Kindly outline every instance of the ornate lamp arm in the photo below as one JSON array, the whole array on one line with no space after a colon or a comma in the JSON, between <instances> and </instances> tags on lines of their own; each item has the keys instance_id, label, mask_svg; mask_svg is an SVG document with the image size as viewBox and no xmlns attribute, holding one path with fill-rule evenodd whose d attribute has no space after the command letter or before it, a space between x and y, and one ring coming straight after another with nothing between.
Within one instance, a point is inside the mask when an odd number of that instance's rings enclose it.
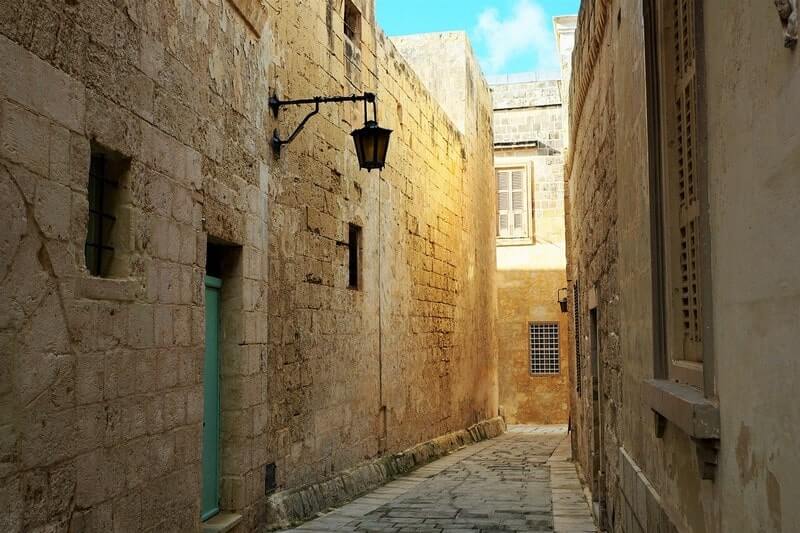
<instances>
[{"instance_id":1,"label":"ornate lamp arm","mask_svg":"<svg viewBox=\"0 0 800 533\"><path fill-rule=\"evenodd\" d=\"M375 107L376 95L373 93L366 92L362 95L358 95L327 97L321 97L319 96L307 99L289 100L280 100L276 96L272 96L269 101L269 106L272 111L274 116L277 118L281 107L293 105L303 105L314 104L315 108L304 118L288 138L282 140L277 127L274 131L271 143L275 151L279 153L282 146L291 143L302 130L310 119L315 115L319 113L320 104L327 103L354 102L365 101L365 121L366 119L366 105L369 101Z\"/></svg>"}]
</instances>

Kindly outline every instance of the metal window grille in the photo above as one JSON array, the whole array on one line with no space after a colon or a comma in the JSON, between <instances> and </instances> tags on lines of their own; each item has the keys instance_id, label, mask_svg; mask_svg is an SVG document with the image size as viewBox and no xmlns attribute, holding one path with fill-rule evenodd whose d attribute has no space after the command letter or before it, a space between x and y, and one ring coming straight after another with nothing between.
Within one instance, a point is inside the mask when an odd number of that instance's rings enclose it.
<instances>
[{"instance_id":1,"label":"metal window grille","mask_svg":"<svg viewBox=\"0 0 800 533\"><path fill-rule=\"evenodd\" d=\"M581 390L582 373L581 358L581 347L580 338L581 334L580 327L580 310L579 283L576 281L573 285L573 328L575 348L574 350L575 356L576 387L576 391L580 396Z\"/></svg>"},{"instance_id":2,"label":"metal window grille","mask_svg":"<svg viewBox=\"0 0 800 533\"><path fill-rule=\"evenodd\" d=\"M85 246L85 256L87 268L93 276L107 276L114 252L110 237L116 218L111 212L113 207L112 196L118 186L118 182L108 177L108 162L105 154L93 154L91 158L88 189L89 211L89 216Z\"/></svg>"},{"instance_id":3,"label":"metal window grille","mask_svg":"<svg viewBox=\"0 0 800 533\"><path fill-rule=\"evenodd\" d=\"M560 373L560 358L559 325L556 323L530 323L530 363L531 373L535 375L552 375Z\"/></svg>"}]
</instances>

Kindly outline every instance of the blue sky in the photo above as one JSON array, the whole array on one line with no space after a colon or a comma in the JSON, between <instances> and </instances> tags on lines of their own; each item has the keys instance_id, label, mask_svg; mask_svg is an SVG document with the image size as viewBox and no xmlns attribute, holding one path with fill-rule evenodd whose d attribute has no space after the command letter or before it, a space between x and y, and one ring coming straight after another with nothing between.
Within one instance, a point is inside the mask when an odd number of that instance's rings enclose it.
<instances>
[{"instance_id":1,"label":"blue sky","mask_svg":"<svg viewBox=\"0 0 800 533\"><path fill-rule=\"evenodd\" d=\"M488 75L537 71L542 77L558 77L559 70L552 24L552 18L558 15L577 14L580 0L376 0L376 11L379 24L389 36L428 32L462 30L468 33L486 74Z\"/></svg>"}]
</instances>

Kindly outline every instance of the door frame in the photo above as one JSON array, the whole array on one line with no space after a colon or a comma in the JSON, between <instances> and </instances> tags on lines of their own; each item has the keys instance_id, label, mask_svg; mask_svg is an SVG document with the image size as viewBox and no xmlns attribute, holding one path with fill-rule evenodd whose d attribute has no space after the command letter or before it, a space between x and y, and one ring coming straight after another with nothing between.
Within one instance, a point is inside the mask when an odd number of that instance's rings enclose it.
<instances>
[{"instance_id":1,"label":"door frame","mask_svg":"<svg viewBox=\"0 0 800 533\"><path fill-rule=\"evenodd\" d=\"M605 462L604 451L605 447L603 425L603 373L601 351L600 317L597 291L596 287L591 287L589 294L589 333L591 388L592 434L591 450L592 484L592 492L595 515L601 528L605 528L606 495L605 490Z\"/></svg>"}]
</instances>

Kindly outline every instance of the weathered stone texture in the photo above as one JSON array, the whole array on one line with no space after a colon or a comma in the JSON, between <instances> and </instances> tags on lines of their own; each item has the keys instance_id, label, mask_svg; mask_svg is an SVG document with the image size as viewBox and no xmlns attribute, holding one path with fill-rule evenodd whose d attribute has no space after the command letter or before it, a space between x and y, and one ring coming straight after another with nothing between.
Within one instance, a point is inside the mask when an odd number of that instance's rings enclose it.
<instances>
[{"instance_id":1,"label":"weathered stone texture","mask_svg":"<svg viewBox=\"0 0 800 533\"><path fill-rule=\"evenodd\" d=\"M392 455L388 455L370 462L362 464L339 473L326 481L279 493L269 498L268 505L269 523L285 527L294 523L305 521L331 508L339 507L369 491L385 484L396 478L400 478L430 462L441 458L480 442L500 436L505 432L506 426L502 418L497 417L472 426L466 429L447 434ZM303 527L314 527L312 523Z\"/></svg>"},{"instance_id":2,"label":"weathered stone texture","mask_svg":"<svg viewBox=\"0 0 800 533\"><path fill-rule=\"evenodd\" d=\"M798 410L785 401L795 388L796 334L797 274L796 216L798 143L794 130L798 121L799 55L782 47L780 25L771 2L757 5L715 1L703 2L703 79L700 103L699 149L708 192L710 304L705 308L713 337L712 387L693 393L705 401L701 406L719 415L719 451L714 480L703 480L694 443L680 420L666 421L662 438L657 438L654 414L647 400L646 381L654 378L654 321L650 178L648 152L648 130L644 17L641 3L598 0L582 4L572 83L571 131L574 141L568 161L567 241L570 279L580 282L582 393L572 397L573 445L585 475L606 503L606 526L612 531L789 531L800 526L798 511L785 502L798 493L798 460L780 451L797 439ZM589 302L596 292L599 322L600 428L592 419ZM591 459L600 454L605 478L595 477ZM601 428L603 445L597 450L592 439Z\"/></svg>"},{"instance_id":3,"label":"weathered stone texture","mask_svg":"<svg viewBox=\"0 0 800 533\"><path fill-rule=\"evenodd\" d=\"M537 155L557 156L562 154L564 145L564 125L560 91L560 81L554 81L499 84L492 87L494 107L494 144L510 147L536 144Z\"/></svg>"},{"instance_id":4,"label":"weathered stone texture","mask_svg":"<svg viewBox=\"0 0 800 533\"><path fill-rule=\"evenodd\" d=\"M561 80L548 80L544 81L534 81L510 83L497 83L492 85L493 105L495 110L516 109L522 109L534 107L561 106L562 102L561 91Z\"/></svg>"},{"instance_id":5,"label":"weathered stone texture","mask_svg":"<svg viewBox=\"0 0 800 533\"><path fill-rule=\"evenodd\" d=\"M580 122L573 122L571 129L577 132L571 153L572 163L569 184L568 278L579 285L580 303L582 349L575 364L580 366L581 394L575 397L573 441L576 445L577 456L594 491L598 490L600 482L591 467L592 442L599 427L592 423L592 365L590 357L589 291L597 291L598 334L602 341L599 348L601 382L599 386L603 411L601 415L605 437L603 459L616 458L613 440L616 436L614 406L619 404L618 389L612 385L619 379L619 330L617 255L617 170L614 164L616 160L616 104L613 92L615 66L609 54L600 54L594 69L594 78L586 93ZM611 487L615 470L606 465L607 478L606 487ZM576 57L581 49L590 40L578 38ZM617 502L609 494L608 509L617 507ZM577 79L573 71L573 83Z\"/></svg>"},{"instance_id":6,"label":"weathered stone texture","mask_svg":"<svg viewBox=\"0 0 800 533\"><path fill-rule=\"evenodd\" d=\"M203 385L204 287L207 243L225 245L222 340L222 509L244 514L241 528L248 530L265 521L265 464L276 463L279 490L317 481L357 464L496 416L493 196L489 92L475 70L472 128L461 134L374 22L372 1L355 2L362 13L361 84L355 85L345 78L342 7L331 2L217 0L40 2L0 1L0 192L2 233L0 263L0 459L0 529L10 531L68 527L85 531L198 530ZM306 110L284 110L276 121L266 106L271 89L286 98L376 91L380 122L395 130L386 169L381 174L360 172L348 133L363 121L360 105L328 106L276 160L267 144L273 128L290 131ZM84 269L88 171L92 143L131 159L120 190L125 200L119 249L111 279L92 279ZM347 224L362 225L363 287L347 289Z\"/></svg>"},{"instance_id":7,"label":"weathered stone texture","mask_svg":"<svg viewBox=\"0 0 800 533\"><path fill-rule=\"evenodd\" d=\"M459 131L467 135L474 134L486 117L485 99L486 83L466 32L442 32L390 38L391 42L411 67L431 94L441 103L442 107Z\"/></svg>"}]
</instances>

